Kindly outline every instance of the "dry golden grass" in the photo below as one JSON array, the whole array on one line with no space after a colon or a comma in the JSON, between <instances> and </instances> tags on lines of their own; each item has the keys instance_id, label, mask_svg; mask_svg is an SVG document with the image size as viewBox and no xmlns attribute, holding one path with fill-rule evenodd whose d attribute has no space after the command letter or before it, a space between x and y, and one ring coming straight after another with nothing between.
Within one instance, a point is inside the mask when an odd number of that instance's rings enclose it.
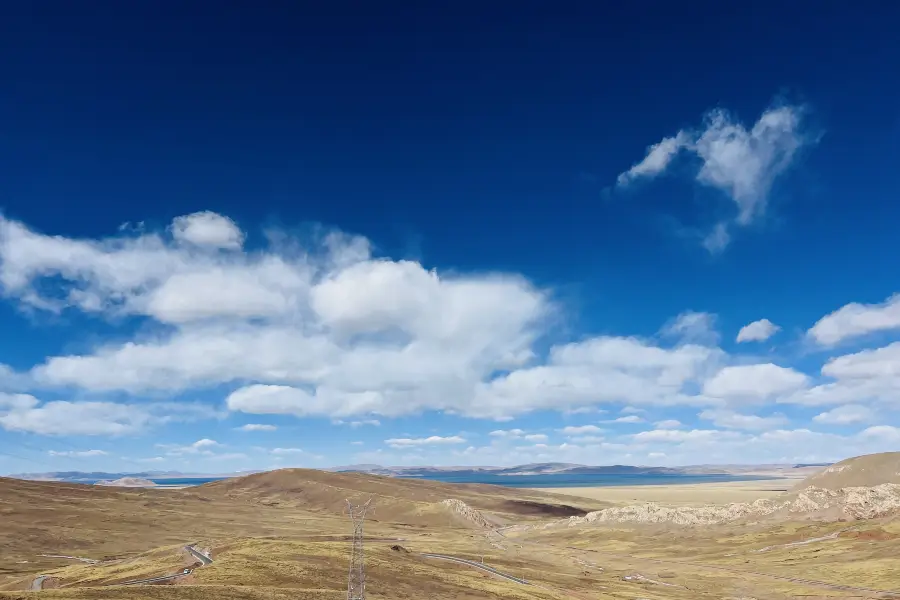
<instances>
[{"instance_id":1,"label":"dry golden grass","mask_svg":"<svg viewBox=\"0 0 900 600\"><path fill-rule=\"evenodd\" d=\"M50 600L129 599L189 600L236 599L338 599L346 596L349 522L343 514L343 499L376 497L376 512L367 523L367 593L372 599L422 598L463 600L494 597L546 600L610 598L660 600L747 598L778 600L790 598L858 597L864 594L778 579L792 577L888 590L900 588L900 572L892 566L900 552L900 521L887 519L854 523L785 523L722 527L618 526L541 527L558 521L562 514L604 507L611 498L606 487L596 500L488 486L453 486L433 482L292 470L182 490L128 490L0 480L0 513L4 518L0 538L0 565L4 565L0 599L35 598L24 590L37 573L51 575L60 588L39 592ZM458 498L488 514L495 522L539 525L529 530L488 535L436 503L447 498ZM214 562L167 586L116 586L123 581L176 573L195 561L182 547L191 541L211 550ZM468 566L422 557L424 551L477 560L535 584L524 587ZM95 565L35 557L42 552L108 559ZM787 544L837 534L841 535L804 545Z\"/></svg>"}]
</instances>

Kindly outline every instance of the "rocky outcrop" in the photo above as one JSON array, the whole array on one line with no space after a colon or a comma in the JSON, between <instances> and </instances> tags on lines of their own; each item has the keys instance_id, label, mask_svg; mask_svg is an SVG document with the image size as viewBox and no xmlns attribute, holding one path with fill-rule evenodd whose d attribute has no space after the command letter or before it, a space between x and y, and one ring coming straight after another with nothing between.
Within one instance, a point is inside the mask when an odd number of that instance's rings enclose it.
<instances>
[{"instance_id":1,"label":"rocky outcrop","mask_svg":"<svg viewBox=\"0 0 900 600\"><path fill-rule=\"evenodd\" d=\"M444 499L439 504L479 527L490 529L493 527L492 523L478 510L457 499Z\"/></svg>"},{"instance_id":2,"label":"rocky outcrop","mask_svg":"<svg viewBox=\"0 0 900 600\"><path fill-rule=\"evenodd\" d=\"M762 499L749 503L734 503L726 505L711 505L696 507L668 507L655 503L650 503L610 508L592 512L582 517L572 517L561 523L571 527L593 523L629 522L638 523L669 523L679 525L712 525L747 519L758 519L771 516L822 518L829 520L847 519L852 520L870 519L889 515L900 511L900 485L889 483L870 487L851 487L834 490L812 487L776 499Z\"/></svg>"}]
</instances>

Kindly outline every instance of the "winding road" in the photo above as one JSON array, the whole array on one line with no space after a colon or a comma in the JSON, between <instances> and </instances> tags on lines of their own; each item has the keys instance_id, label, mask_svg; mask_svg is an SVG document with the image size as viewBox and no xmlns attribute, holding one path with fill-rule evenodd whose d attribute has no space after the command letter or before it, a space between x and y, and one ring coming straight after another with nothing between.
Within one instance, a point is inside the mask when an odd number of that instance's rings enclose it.
<instances>
[{"instance_id":1,"label":"winding road","mask_svg":"<svg viewBox=\"0 0 900 600\"><path fill-rule=\"evenodd\" d=\"M192 573L194 569L186 568L180 573L172 575L134 580L121 583L120 585L137 585L157 583L174 580L178 578L183 577ZM196 558L205 566L213 563L212 559L195 549L195 544L189 544L183 548Z\"/></svg>"},{"instance_id":2,"label":"winding road","mask_svg":"<svg viewBox=\"0 0 900 600\"><path fill-rule=\"evenodd\" d=\"M514 576L503 573L489 566L482 563L466 559L445 555L429 553L423 553L419 555L426 558L445 560L467 565L478 569L483 570L507 580L524 585L531 585L528 581Z\"/></svg>"}]
</instances>

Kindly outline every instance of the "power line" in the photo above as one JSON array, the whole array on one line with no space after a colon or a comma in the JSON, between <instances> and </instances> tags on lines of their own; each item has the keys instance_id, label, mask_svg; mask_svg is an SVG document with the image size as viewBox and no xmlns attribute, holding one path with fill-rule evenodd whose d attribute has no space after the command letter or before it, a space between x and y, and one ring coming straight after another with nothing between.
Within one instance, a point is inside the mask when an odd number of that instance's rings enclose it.
<instances>
[{"instance_id":1,"label":"power line","mask_svg":"<svg viewBox=\"0 0 900 600\"><path fill-rule=\"evenodd\" d=\"M353 534L348 581L348 600L365 600L365 567L363 541L363 526L366 513L372 504L371 497L365 504L354 506L347 499L348 512L353 525Z\"/></svg>"}]
</instances>

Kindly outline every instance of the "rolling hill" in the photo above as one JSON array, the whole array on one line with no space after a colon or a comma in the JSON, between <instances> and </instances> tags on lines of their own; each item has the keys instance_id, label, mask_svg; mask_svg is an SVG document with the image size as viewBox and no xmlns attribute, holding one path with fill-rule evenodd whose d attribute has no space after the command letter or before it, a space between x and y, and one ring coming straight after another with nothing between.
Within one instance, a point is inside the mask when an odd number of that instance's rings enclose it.
<instances>
[{"instance_id":1,"label":"rolling hill","mask_svg":"<svg viewBox=\"0 0 900 600\"><path fill-rule=\"evenodd\" d=\"M834 491L844 488L853 487L871 487L883 484L900 484L900 452L892 452L860 456L844 460L826 468L804 479L794 489L798 491L813 487Z\"/></svg>"}]
</instances>

